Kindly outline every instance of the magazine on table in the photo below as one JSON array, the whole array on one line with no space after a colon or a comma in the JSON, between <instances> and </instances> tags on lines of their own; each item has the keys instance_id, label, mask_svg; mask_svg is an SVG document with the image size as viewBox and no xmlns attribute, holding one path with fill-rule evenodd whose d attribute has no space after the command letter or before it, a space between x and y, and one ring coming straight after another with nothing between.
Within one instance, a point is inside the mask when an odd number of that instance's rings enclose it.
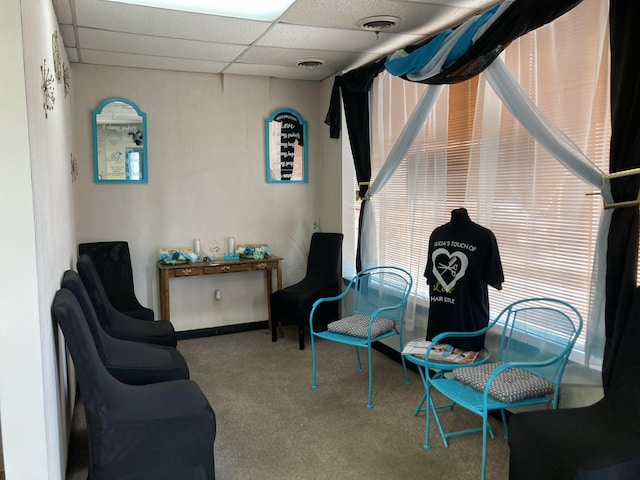
<instances>
[{"instance_id":1,"label":"magazine on table","mask_svg":"<svg viewBox=\"0 0 640 480\"><path fill-rule=\"evenodd\" d=\"M437 343L431 351L429 356L429 360L436 362L458 363L463 364L473 363L476 359L479 352L475 351L467 351L456 348L449 344L441 343ZM412 355L420 358L424 358L428 349L432 342L424 339L416 339L408 342L405 346L402 352L403 355Z\"/></svg>"}]
</instances>

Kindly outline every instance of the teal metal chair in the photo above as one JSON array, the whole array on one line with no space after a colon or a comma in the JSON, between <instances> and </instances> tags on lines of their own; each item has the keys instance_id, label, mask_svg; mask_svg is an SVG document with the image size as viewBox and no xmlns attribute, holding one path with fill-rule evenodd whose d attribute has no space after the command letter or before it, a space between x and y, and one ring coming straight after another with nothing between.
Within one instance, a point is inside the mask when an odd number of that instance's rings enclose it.
<instances>
[{"instance_id":1,"label":"teal metal chair","mask_svg":"<svg viewBox=\"0 0 640 480\"><path fill-rule=\"evenodd\" d=\"M403 346L402 335L404 318L408 299L413 283L411 275L403 269L390 266L380 266L364 270L355 275L342 293L336 296L318 299L313 305L309 319L311 338L312 362L312 388L317 389L316 372L316 338L354 346L359 371L363 371L359 348L366 348L368 361L368 408L372 408L372 343L393 336L399 336L400 350ZM350 292L353 296L352 308L348 316L328 324L318 315L324 304L343 300ZM406 383L410 384L404 358L401 359ZM317 325L327 325L327 331L318 330Z\"/></svg>"},{"instance_id":2,"label":"teal metal chair","mask_svg":"<svg viewBox=\"0 0 640 480\"><path fill-rule=\"evenodd\" d=\"M546 298L531 298L517 301L506 307L486 328L473 332L445 332L433 338L433 344L438 342L447 343L447 337L473 336L484 333L495 327L503 329L497 355L497 361L453 369L449 375L431 378L427 375L422 375L427 397L427 407L424 449L430 448L429 441L430 414L433 415L445 447L448 447L448 438L464 434L481 431L483 435L482 464L481 479L485 480L487 448L487 434L494 438L488 418L491 411L500 411L507 439L508 433L505 409L543 404L557 409L561 378L573 347L582 329L583 322L580 313L565 301ZM482 417L482 427L447 433L443 431L437 408L434 404L431 395L432 388L451 400L454 405L462 407ZM430 366L428 358L429 348L423 365L424 371L429 371Z\"/></svg>"}]
</instances>

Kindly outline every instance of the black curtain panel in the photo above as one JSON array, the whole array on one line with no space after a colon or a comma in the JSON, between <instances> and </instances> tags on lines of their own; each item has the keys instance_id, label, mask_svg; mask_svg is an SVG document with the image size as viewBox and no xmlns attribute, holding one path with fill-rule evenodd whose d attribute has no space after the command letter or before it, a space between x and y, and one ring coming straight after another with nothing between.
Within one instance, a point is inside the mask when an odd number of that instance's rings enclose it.
<instances>
[{"instance_id":1,"label":"black curtain panel","mask_svg":"<svg viewBox=\"0 0 640 480\"><path fill-rule=\"evenodd\" d=\"M369 96L369 92L377 75L384 70L384 59L349 72L335 78L329 109L325 121L330 127L330 138L339 138L341 125L340 104L340 93L342 94L348 134L353 157L357 180L359 184L359 195L361 199L365 196L371 176L371 164ZM356 265L357 272L361 271L360 250L360 233L357 244ZM363 203L360 216L359 223L362 224L362 213L365 207Z\"/></svg>"},{"instance_id":2,"label":"black curtain panel","mask_svg":"<svg viewBox=\"0 0 640 480\"><path fill-rule=\"evenodd\" d=\"M610 173L619 172L640 167L640 136L638 132L640 125L640 68L635 51L640 42L640 30L636 22L640 15L640 3L636 0L610 0L611 85L611 113L612 133L610 151ZM611 371L616 362L616 353L625 321L637 320L628 317L632 294L635 288L638 258L638 206L622 208L616 208L612 216L608 239L606 289L605 326L606 338L603 369L603 386L606 392L610 382ZM640 182L640 178L635 175L612 180L611 187L614 201L619 202L636 198Z\"/></svg>"}]
</instances>

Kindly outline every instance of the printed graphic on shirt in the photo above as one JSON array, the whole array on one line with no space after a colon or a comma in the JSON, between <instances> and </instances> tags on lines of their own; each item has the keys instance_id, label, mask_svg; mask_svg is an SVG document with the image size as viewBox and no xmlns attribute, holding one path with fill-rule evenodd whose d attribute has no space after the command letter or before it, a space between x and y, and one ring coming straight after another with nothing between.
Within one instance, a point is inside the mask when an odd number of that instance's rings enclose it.
<instances>
[{"instance_id":1,"label":"printed graphic on shirt","mask_svg":"<svg viewBox=\"0 0 640 480\"><path fill-rule=\"evenodd\" d=\"M441 287L446 293L451 293L457 282L464 277L469 263L469 259L465 253L458 251L450 252L444 248L437 248L432 254L433 274L439 284L434 286L434 291Z\"/></svg>"}]
</instances>

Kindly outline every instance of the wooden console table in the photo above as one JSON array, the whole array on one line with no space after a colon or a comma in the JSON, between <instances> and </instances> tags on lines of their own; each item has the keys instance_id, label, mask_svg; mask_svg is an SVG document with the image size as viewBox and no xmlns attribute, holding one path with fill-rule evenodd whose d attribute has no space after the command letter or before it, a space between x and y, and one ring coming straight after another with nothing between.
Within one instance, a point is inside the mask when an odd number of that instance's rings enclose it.
<instances>
[{"instance_id":1,"label":"wooden console table","mask_svg":"<svg viewBox=\"0 0 640 480\"><path fill-rule=\"evenodd\" d=\"M242 259L234 261L218 261L203 263L169 265L157 262L159 276L160 318L166 320L170 320L170 278L190 277L206 275L261 271L265 271L267 282L267 292L269 296L273 291L272 273L275 269L277 276L277 290L282 288L282 257L272 256L268 258L259 260L251 259ZM269 329L271 329L271 311L268 305L269 315Z\"/></svg>"}]
</instances>

